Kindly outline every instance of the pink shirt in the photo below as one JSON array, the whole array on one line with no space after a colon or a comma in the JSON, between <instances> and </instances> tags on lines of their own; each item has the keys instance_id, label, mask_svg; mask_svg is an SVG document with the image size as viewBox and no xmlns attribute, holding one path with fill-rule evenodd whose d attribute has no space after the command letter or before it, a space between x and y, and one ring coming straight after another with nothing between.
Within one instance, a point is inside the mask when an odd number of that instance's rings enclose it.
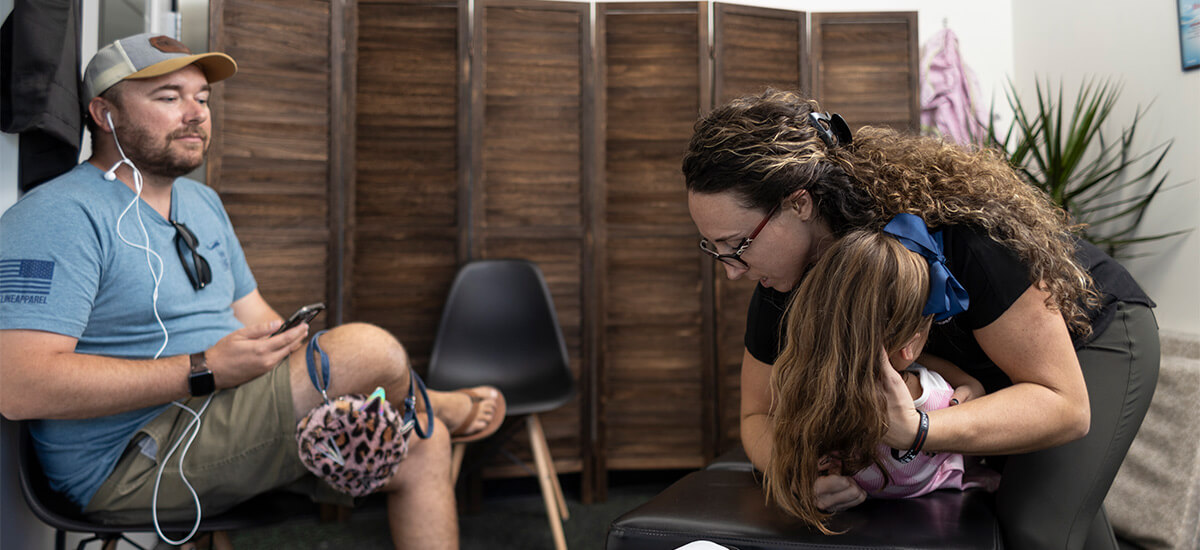
<instances>
[{"instance_id":1,"label":"pink shirt","mask_svg":"<svg viewBox=\"0 0 1200 550\"><path fill-rule=\"evenodd\" d=\"M893 458L889 447L881 444L877 451L891 477L891 483L884 487L884 477L877 467L873 465L856 473L852 478L873 498L907 498L919 496L938 489L963 489L973 487L985 487L994 490L998 477L993 475L979 479L972 475L968 481L964 481L964 456L956 453L936 453L922 452L909 463L903 464ZM927 412L948 407L954 390L940 375L914 363L905 370L918 374L922 391L922 395L913 401L917 409Z\"/></svg>"}]
</instances>

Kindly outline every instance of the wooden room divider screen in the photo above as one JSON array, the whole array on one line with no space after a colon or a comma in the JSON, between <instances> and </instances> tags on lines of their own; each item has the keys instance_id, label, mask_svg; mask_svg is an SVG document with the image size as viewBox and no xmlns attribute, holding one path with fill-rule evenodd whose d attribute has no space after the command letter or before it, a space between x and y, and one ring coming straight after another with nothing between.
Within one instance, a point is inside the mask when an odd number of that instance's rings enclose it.
<instances>
[{"instance_id":1,"label":"wooden room divider screen","mask_svg":"<svg viewBox=\"0 0 1200 550\"><path fill-rule=\"evenodd\" d=\"M580 386L579 399L543 419L559 472L581 472L584 499L604 498L609 469L697 468L738 442L739 377L745 310L754 283L728 280L695 248L699 238L689 218L679 164L697 116L730 99L768 86L806 90L854 124L883 124L914 131L918 122L916 13L812 13L703 2L585 4L528 0L213 0L211 43L239 60L240 74L218 87L209 180L228 207L264 296L282 312L321 298L332 307L328 322L370 321L392 331L405 345L418 372L425 368L446 294L458 265L473 258L523 257L539 263L547 276ZM521 469L496 466L492 475L521 475Z\"/></svg>"}]
</instances>

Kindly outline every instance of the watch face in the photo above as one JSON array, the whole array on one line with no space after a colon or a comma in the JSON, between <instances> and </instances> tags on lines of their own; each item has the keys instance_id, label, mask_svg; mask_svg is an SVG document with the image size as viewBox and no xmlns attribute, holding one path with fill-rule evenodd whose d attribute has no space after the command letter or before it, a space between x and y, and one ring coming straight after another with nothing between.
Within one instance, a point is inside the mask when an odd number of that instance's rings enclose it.
<instances>
[{"instance_id":1,"label":"watch face","mask_svg":"<svg viewBox=\"0 0 1200 550\"><path fill-rule=\"evenodd\" d=\"M212 372L208 370L190 374L188 379L190 395L195 396L202 396L210 394L215 390L215 380Z\"/></svg>"}]
</instances>

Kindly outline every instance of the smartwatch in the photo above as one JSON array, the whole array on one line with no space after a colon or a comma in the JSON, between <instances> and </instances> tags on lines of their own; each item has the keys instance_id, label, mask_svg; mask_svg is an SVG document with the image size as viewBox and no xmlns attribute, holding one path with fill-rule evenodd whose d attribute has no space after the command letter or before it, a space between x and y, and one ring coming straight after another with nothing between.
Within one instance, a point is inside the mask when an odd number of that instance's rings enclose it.
<instances>
[{"instance_id":1,"label":"smartwatch","mask_svg":"<svg viewBox=\"0 0 1200 550\"><path fill-rule=\"evenodd\" d=\"M208 369L206 359L205 353L202 351L190 355L190 371L188 379L188 386L190 394L195 397L209 395L215 391L215 381L213 373Z\"/></svg>"}]
</instances>

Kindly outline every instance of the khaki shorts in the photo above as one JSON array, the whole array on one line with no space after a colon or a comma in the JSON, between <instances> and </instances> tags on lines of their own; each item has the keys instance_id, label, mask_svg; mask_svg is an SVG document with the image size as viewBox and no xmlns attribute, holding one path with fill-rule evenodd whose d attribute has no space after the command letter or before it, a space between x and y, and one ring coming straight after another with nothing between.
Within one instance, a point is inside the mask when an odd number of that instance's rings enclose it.
<instances>
[{"instance_id":1,"label":"khaki shorts","mask_svg":"<svg viewBox=\"0 0 1200 550\"><path fill-rule=\"evenodd\" d=\"M258 494L278 488L309 495L314 501L352 506L354 497L340 493L308 472L298 459L288 360L286 359L270 372L238 387L217 391L202 418L201 427L184 460L184 474L199 496L203 516L221 513ZM112 472L85 508L84 513L92 519L112 523L138 523L151 521L152 498L160 462L177 442L194 417L179 407L172 405L135 434ZM179 476L180 455L187 442L186 437L164 467L158 495L158 517L160 521L195 520L195 507L191 494ZM207 398L201 397L183 403L198 412Z\"/></svg>"}]
</instances>

